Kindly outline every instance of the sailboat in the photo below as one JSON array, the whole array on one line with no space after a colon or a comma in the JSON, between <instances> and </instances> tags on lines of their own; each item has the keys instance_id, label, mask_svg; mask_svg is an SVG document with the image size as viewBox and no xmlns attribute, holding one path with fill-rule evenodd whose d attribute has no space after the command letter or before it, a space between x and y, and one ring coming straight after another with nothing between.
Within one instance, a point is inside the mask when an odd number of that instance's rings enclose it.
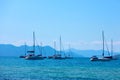
<instances>
[{"instance_id":1,"label":"sailboat","mask_svg":"<svg viewBox=\"0 0 120 80\"><path fill-rule=\"evenodd\" d=\"M43 54L35 55L35 33L33 31L33 50L29 51L26 52L30 53L24 58L27 60L41 60L45 58L41 55Z\"/></svg>"},{"instance_id":2,"label":"sailboat","mask_svg":"<svg viewBox=\"0 0 120 80\"><path fill-rule=\"evenodd\" d=\"M102 58L98 58L97 56L93 56L89 59L92 61L110 61L111 60L111 56L104 56L104 31L102 31L102 35L103 43L103 47Z\"/></svg>"},{"instance_id":3,"label":"sailboat","mask_svg":"<svg viewBox=\"0 0 120 80\"><path fill-rule=\"evenodd\" d=\"M70 44L69 46L69 50L68 55L65 55L65 59L73 59L72 55L70 54L72 53L70 48Z\"/></svg>"},{"instance_id":4,"label":"sailboat","mask_svg":"<svg viewBox=\"0 0 120 80\"><path fill-rule=\"evenodd\" d=\"M54 57L55 55L56 57L56 52L58 51L54 50L54 55L50 56L48 56L48 59L53 59ZM56 42L54 40L54 49L56 49Z\"/></svg>"},{"instance_id":5,"label":"sailboat","mask_svg":"<svg viewBox=\"0 0 120 80\"><path fill-rule=\"evenodd\" d=\"M61 55L62 53L61 49L62 49L61 45L62 41L61 40L61 35L60 37L60 49L59 53L57 53L53 55L53 59L65 59L65 58L61 56L63 55Z\"/></svg>"}]
</instances>

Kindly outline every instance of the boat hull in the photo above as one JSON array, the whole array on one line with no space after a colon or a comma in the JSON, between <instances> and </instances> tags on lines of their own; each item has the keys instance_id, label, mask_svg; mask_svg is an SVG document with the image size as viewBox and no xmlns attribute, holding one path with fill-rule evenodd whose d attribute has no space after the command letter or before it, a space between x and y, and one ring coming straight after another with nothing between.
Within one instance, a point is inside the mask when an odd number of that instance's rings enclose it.
<instances>
[{"instance_id":1,"label":"boat hull","mask_svg":"<svg viewBox=\"0 0 120 80\"><path fill-rule=\"evenodd\" d=\"M27 60L43 60L45 58L41 56L28 56L24 58Z\"/></svg>"},{"instance_id":2,"label":"boat hull","mask_svg":"<svg viewBox=\"0 0 120 80\"><path fill-rule=\"evenodd\" d=\"M102 58L98 59L89 59L92 61L110 61L112 59L106 58Z\"/></svg>"}]
</instances>

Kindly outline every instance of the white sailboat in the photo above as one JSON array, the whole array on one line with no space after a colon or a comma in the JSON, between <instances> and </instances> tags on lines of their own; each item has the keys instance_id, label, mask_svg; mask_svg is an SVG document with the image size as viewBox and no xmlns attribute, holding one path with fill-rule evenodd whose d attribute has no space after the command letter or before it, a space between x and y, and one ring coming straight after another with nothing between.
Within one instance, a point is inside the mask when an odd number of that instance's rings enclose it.
<instances>
[{"instance_id":1,"label":"white sailboat","mask_svg":"<svg viewBox=\"0 0 120 80\"><path fill-rule=\"evenodd\" d=\"M36 51L35 48L35 33L33 31L33 50L29 51L26 52L30 53L24 58L27 60L41 60L45 58L41 55L43 54L36 55L35 52Z\"/></svg>"},{"instance_id":2,"label":"white sailboat","mask_svg":"<svg viewBox=\"0 0 120 80\"><path fill-rule=\"evenodd\" d=\"M111 60L111 56L104 56L104 31L102 31L102 35L103 43L103 47L102 58L98 58L97 56L93 56L89 59L92 61L110 61Z\"/></svg>"}]
</instances>

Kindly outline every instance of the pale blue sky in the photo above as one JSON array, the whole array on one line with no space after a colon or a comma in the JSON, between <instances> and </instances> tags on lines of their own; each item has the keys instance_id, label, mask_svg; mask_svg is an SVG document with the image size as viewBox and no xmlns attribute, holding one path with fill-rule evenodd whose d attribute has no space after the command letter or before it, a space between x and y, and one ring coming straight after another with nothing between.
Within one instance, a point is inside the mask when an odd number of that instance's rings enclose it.
<instances>
[{"instance_id":1,"label":"pale blue sky","mask_svg":"<svg viewBox=\"0 0 120 80\"><path fill-rule=\"evenodd\" d=\"M25 42L30 45L32 40L32 32L35 31L38 42L43 42L44 45L53 45L53 41L56 40L58 44L59 37L61 34L64 45L66 49L69 42L70 43L72 47L79 49L101 49L102 45L101 44L101 31L104 30L106 39L109 42L112 38L114 42L114 48L116 51L120 51L120 0L0 0L0 43L3 44L8 44L21 45Z\"/></svg>"}]
</instances>

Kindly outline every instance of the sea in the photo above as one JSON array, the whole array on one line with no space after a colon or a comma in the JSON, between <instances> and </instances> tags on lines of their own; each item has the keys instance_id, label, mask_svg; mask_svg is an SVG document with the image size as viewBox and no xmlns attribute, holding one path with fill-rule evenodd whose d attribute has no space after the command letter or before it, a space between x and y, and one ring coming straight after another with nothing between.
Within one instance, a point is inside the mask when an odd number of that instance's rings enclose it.
<instances>
[{"instance_id":1,"label":"sea","mask_svg":"<svg viewBox=\"0 0 120 80\"><path fill-rule=\"evenodd\" d=\"M102 61L96 62L91 62L89 58L75 58L71 59L57 60L53 59L35 60L26 60L22 58L16 57L0 57L0 80L120 80L120 60L114 60L103 62Z\"/></svg>"}]
</instances>

